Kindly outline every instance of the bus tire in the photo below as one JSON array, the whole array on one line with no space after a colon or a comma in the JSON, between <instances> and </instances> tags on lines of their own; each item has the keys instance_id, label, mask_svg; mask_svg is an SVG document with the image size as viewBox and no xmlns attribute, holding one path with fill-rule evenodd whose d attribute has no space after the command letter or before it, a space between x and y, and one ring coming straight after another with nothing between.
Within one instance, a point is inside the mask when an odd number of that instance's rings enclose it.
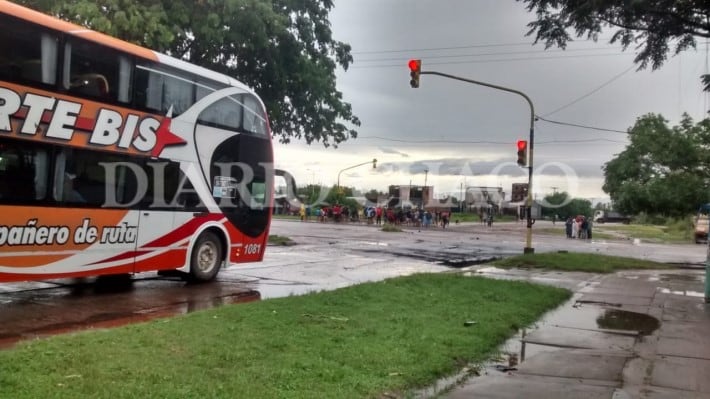
<instances>
[{"instance_id":1,"label":"bus tire","mask_svg":"<svg viewBox=\"0 0 710 399\"><path fill-rule=\"evenodd\" d=\"M222 244L218 237L213 232L204 232L197 239L193 248L190 261L190 276L193 281L209 281L215 278L219 271L223 260L222 252Z\"/></svg>"}]
</instances>

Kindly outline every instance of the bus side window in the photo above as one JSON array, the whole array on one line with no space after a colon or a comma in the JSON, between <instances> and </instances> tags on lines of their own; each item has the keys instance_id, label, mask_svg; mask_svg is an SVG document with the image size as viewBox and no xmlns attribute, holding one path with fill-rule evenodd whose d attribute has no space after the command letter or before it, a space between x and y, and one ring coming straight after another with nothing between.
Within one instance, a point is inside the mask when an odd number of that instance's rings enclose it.
<instances>
[{"instance_id":1,"label":"bus side window","mask_svg":"<svg viewBox=\"0 0 710 399\"><path fill-rule=\"evenodd\" d=\"M164 69L159 66L146 64L146 65L137 64L135 72L135 79L136 95L135 105L139 108L145 109L163 114L166 114L172 107L172 116L178 116L194 104L195 96L195 87L193 76L181 72Z\"/></svg>"},{"instance_id":2,"label":"bus side window","mask_svg":"<svg viewBox=\"0 0 710 399\"><path fill-rule=\"evenodd\" d=\"M29 202L42 200L45 198L48 184L47 180L49 168L47 152L44 148L38 148L30 143L8 142L0 146L0 190L0 201L4 202L13 201Z\"/></svg>"},{"instance_id":3,"label":"bus side window","mask_svg":"<svg viewBox=\"0 0 710 399\"><path fill-rule=\"evenodd\" d=\"M89 73L87 74L75 75L70 82L70 89L76 93L93 97L101 97L106 98L109 93L109 83L103 75L94 73Z\"/></svg>"},{"instance_id":4,"label":"bus side window","mask_svg":"<svg viewBox=\"0 0 710 399\"><path fill-rule=\"evenodd\" d=\"M107 101L130 103L130 95L132 66L127 57L115 51L91 42L77 39L72 39L65 44L65 60L63 82L64 88L73 93L82 96Z\"/></svg>"},{"instance_id":5,"label":"bus side window","mask_svg":"<svg viewBox=\"0 0 710 399\"><path fill-rule=\"evenodd\" d=\"M249 95L244 97L244 107L245 107L243 128L248 132L255 133L261 135L266 134L266 119L263 113L262 108L258 100L254 97Z\"/></svg>"},{"instance_id":6,"label":"bus side window","mask_svg":"<svg viewBox=\"0 0 710 399\"><path fill-rule=\"evenodd\" d=\"M58 42L57 36L43 30L38 26L28 22L12 18L5 15L0 15L0 57L0 79L16 82L23 82L53 85L56 81Z\"/></svg>"}]
</instances>

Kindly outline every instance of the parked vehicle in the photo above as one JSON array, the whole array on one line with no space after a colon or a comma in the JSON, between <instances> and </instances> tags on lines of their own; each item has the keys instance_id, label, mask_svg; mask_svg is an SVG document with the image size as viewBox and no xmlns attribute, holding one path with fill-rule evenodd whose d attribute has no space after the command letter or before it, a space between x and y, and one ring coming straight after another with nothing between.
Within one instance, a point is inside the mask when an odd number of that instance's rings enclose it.
<instances>
[{"instance_id":1,"label":"parked vehicle","mask_svg":"<svg viewBox=\"0 0 710 399\"><path fill-rule=\"evenodd\" d=\"M618 212L601 210L596 210L594 216L593 221L597 223L615 223L613 222L620 223L629 224L632 219L628 216Z\"/></svg>"},{"instance_id":2,"label":"parked vehicle","mask_svg":"<svg viewBox=\"0 0 710 399\"><path fill-rule=\"evenodd\" d=\"M694 235L695 243L707 243L708 237L708 231L710 228L710 218L709 214L710 210L710 204L705 204L699 209L694 221Z\"/></svg>"}]
</instances>

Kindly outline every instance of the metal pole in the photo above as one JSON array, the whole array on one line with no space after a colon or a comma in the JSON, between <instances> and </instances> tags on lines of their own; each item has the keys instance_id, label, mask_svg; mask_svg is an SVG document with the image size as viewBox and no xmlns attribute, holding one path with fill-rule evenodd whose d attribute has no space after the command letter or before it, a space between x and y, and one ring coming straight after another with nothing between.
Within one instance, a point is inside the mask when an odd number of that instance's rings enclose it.
<instances>
[{"instance_id":1,"label":"metal pole","mask_svg":"<svg viewBox=\"0 0 710 399\"><path fill-rule=\"evenodd\" d=\"M530 122L529 143L528 174L528 194L526 204L527 209L526 212L527 223L526 236L526 245L524 249L524 254L534 253L534 249L532 246L532 226L534 222L532 219L531 210L533 198L532 196L533 188L533 173L534 133L534 123L535 119L534 106L531 100L527 95L520 91L497 85L473 80L434 71L421 71L420 75L428 74L440 76L469 83L480 85L512 93L520 95L526 100L530 107Z\"/></svg>"},{"instance_id":2,"label":"metal pole","mask_svg":"<svg viewBox=\"0 0 710 399\"><path fill-rule=\"evenodd\" d=\"M422 207L423 209L426 205L427 201L427 183L428 169L425 169L425 177L424 186L422 194Z\"/></svg>"},{"instance_id":3,"label":"metal pole","mask_svg":"<svg viewBox=\"0 0 710 399\"><path fill-rule=\"evenodd\" d=\"M459 201L459 212L463 213L463 183L461 183L461 199Z\"/></svg>"},{"instance_id":4,"label":"metal pole","mask_svg":"<svg viewBox=\"0 0 710 399\"><path fill-rule=\"evenodd\" d=\"M704 295L704 299L706 304L710 304L710 239L708 239L708 248L706 257L705 278Z\"/></svg>"},{"instance_id":5,"label":"metal pole","mask_svg":"<svg viewBox=\"0 0 710 399\"><path fill-rule=\"evenodd\" d=\"M374 167L376 160L377 159L373 159L372 161L365 162L355 165L346 168L339 171L337 179L337 188L338 194L340 191L340 176L342 172L350 169L364 165L371 163L373 163L373 169L375 166Z\"/></svg>"}]
</instances>

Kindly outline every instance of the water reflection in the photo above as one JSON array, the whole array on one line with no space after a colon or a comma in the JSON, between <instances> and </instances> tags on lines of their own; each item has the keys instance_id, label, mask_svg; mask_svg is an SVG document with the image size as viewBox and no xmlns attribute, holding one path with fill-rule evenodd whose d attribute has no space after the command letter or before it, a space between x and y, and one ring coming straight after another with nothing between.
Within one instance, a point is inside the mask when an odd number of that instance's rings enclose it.
<instances>
[{"instance_id":1,"label":"water reflection","mask_svg":"<svg viewBox=\"0 0 710 399\"><path fill-rule=\"evenodd\" d=\"M640 335L649 335L660 326L659 320L646 314L639 313L616 309L606 309L604 313L596 319L599 328L613 330L638 331Z\"/></svg>"}]
</instances>

